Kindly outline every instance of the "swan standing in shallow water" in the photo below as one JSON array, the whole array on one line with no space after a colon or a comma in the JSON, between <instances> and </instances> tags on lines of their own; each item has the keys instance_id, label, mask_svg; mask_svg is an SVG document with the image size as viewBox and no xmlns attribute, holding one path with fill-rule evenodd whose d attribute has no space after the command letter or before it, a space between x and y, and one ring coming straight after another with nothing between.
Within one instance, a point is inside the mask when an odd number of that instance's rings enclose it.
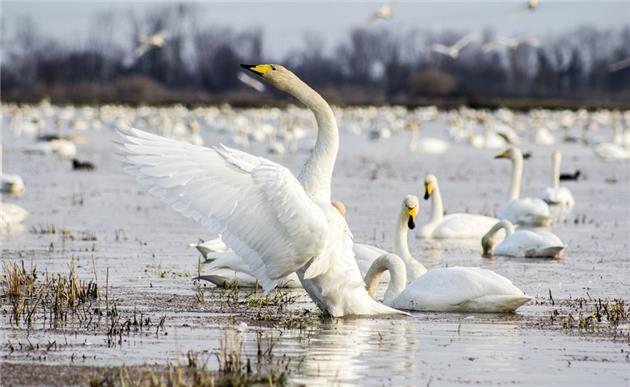
<instances>
[{"instance_id":1,"label":"swan standing in shallow water","mask_svg":"<svg viewBox=\"0 0 630 387\"><path fill-rule=\"evenodd\" d=\"M297 179L284 167L263 158L225 147L206 148L184 143L131 128L118 129L124 141L120 148L125 153L126 171L136 176L138 181L180 213L199 222L213 233L221 233L227 245L243 258L266 292L274 288L280 279L296 271L302 285L316 305L330 316L404 314L373 300L367 292L352 250L352 236L344 218L331 203L331 180L339 145L339 135L333 111L325 100L290 71L279 64L241 65L273 86L296 97L314 113L318 128L316 144Z\"/></svg>"},{"instance_id":2,"label":"swan standing in shallow water","mask_svg":"<svg viewBox=\"0 0 630 387\"><path fill-rule=\"evenodd\" d=\"M558 151L554 151L552 155L553 174L552 177L552 186L547 188L540 194L540 198L549 205L555 205L571 207L576 203L571 192L567 187L560 187L560 175L561 153Z\"/></svg>"},{"instance_id":3,"label":"swan standing in shallow water","mask_svg":"<svg viewBox=\"0 0 630 387\"><path fill-rule=\"evenodd\" d=\"M374 298L379 281L379 277L387 270L390 274L391 279L384 296L384 303L393 307L405 310L443 312L512 312L522 305L529 301L532 297L527 296L508 279L492 271L478 268L469 268L457 267L433 269L407 284L407 277L405 265L399 257L393 254L387 254L376 259L365 277L365 281L369 294Z\"/></svg>"},{"instance_id":4,"label":"swan standing in shallow water","mask_svg":"<svg viewBox=\"0 0 630 387\"><path fill-rule=\"evenodd\" d=\"M203 271L206 273L199 278L213 283L218 286L223 287L227 285L242 287L254 287L259 286L259 283L243 259L232 250L228 248L220 237L208 241L195 244L190 244L190 247L194 247L205 257L205 263L210 263L212 264ZM353 243L353 249L358 266L362 276L366 274L374 260L380 256L388 252L375 246L358 243ZM278 281L278 287L282 287L297 288L301 286L298 278L293 273ZM341 201L333 201L332 204L345 218L346 212L346 207ZM383 281L389 281L389 274L383 275Z\"/></svg>"},{"instance_id":5,"label":"swan standing in shallow water","mask_svg":"<svg viewBox=\"0 0 630 387\"><path fill-rule=\"evenodd\" d=\"M559 258L562 254L566 246L562 242L556 235L547 230L533 229L524 229L520 228L515 231L513 224L506 220L501 220L494 225L483 237L481 242L484 256L497 256L524 257ZM502 229L506 231L506 236L504 240L495 247L497 232Z\"/></svg>"},{"instance_id":6,"label":"swan standing in shallow water","mask_svg":"<svg viewBox=\"0 0 630 387\"><path fill-rule=\"evenodd\" d=\"M511 183L508 202L500 208L497 214L499 219L507 219L516 224L528 226L549 226L550 222L550 213L548 205L540 199L536 198L519 198L520 194L520 188L523 170L523 155L519 148L512 147L496 156L495 159L499 159L506 158L511 160L512 164L512 172Z\"/></svg>"},{"instance_id":7,"label":"swan standing in shallow water","mask_svg":"<svg viewBox=\"0 0 630 387\"><path fill-rule=\"evenodd\" d=\"M431 198L432 211L430 220L420 228L420 235L425 238L447 239L448 238L477 239L482 237L488 229L494 225L499 220L496 218L480 215L461 213L451 214L444 216L442 200L440 189L437 178L433 174L428 174L425 178L425 200Z\"/></svg>"},{"instance_id":8,"label":"swan standing in shallow water","mask_svg":"<svg viewBox=\"0 0 630 387\"><path fill-rule=\"evenodd\" d=\"M259 282L243 258L225 245L220 237L209 241L197 244L191 244L190 247L195 247L204 255L205 263L211 263L198 278L211 282L219 287L233 286L251 288L259 286ZM364 276L367 272L374 259L386 252L373 246L358 244L354 244L353 249L361 275ZM278 280L278 287L291 288L300 288L301 284L295 273L292 273ZM345 218L346 212L345 205L341 202L333 200L332 204ZM366 254L367 249L369 249L370 254Z\"/></svg>"}]
</instances>

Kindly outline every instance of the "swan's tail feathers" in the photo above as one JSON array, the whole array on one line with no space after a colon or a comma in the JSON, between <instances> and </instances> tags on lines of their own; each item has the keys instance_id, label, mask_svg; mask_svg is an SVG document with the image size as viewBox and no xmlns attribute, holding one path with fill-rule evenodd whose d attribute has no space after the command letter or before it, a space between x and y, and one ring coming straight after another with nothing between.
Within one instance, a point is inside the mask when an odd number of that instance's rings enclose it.
<instances>
[{"instance_id":1,"label":"swan's tail feathers","mask_svg":"<svg viewBox=\"0 0 630 387\"><path fill-rule=\"evenodd\" d=\"M347 307L348 315L365 316L412 316L407 312L393 308L375 300L368 295L366 289L360 289L364 296L361 296L360 299L354 298L353 304Z\"/></svg>"},{"instance_id":2,"label":"swan's tail feathers","mask_svg":"<svg viewBox=\"0 0 630 387\"><path fill-rule=\"evenodd\" d=\"M241 288L256 288L259 282L253 277L247 274L239 273L229 269L215 269L203 275L196 277L199 280L204 280L212 283L218 287L228 288L234 286Z\"/></svg>"},{"instance_id":3,"label":"swan's tail feathers","mask_svg":"<svg viewBox=\"0 0 630 387\"><path fill-rule=\"evenodd\" d=\"M557 258L561 257L562 254L565 248L565 246L551 246L553 247L548 247L543 249L541 252L541 256L546 257L550 257Z\"/></svg>"},{"instance_id":4,"label":"swan's tail feathers","mask_svg":"<svg viewBox=\"0 0 630 387\"><path fill-rule=\"evenodd\" d=\"M466 305L462 305L461 311L486 312L487 313L509 313L513 312L521 306L533 299L533 298L524 294L522 295L496 295L480 297L466 302Z\"/></svg>"},{"instance_id":5,"label":"swan's tail feathers","mask_svg":"<svg viewBox=\"0 0 630 387\"><path fill-rule=\"evenodd\" d=\"M219 275L215 275L210 274L206 275L201 275L195 278L198 280L204 280L212 283L218 287L225 287L227 281L226 281L225 277Z\"/></svg>"},{"instance_id":6,"label":"swan's tail feathers","mask_svg":"<svg viewBox=\"0 0 630 387\"><path fill-rule=\"evenodd\" d=\"M375 313L371 313L374 315L381 315L388 316L386 315L397 316L405 316L410 317L411 315L410 313L390 307L376 301L374 301L375 307L374 305Z\"/></svg>"}]
</instances>

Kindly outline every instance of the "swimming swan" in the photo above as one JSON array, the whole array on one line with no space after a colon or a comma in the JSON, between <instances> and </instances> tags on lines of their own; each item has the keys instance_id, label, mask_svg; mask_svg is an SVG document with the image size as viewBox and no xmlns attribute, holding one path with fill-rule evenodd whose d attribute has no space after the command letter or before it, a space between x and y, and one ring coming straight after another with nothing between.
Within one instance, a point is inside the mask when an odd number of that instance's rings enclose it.
<instances>
[{"instance_id":1,"label":"swimming swan","mask_svg":"<svg viewBox=\"0 0 630 387\"><path fill-rule=\"evenodd\" d=\"M7 231L23 222L30 214L27 210L15 204L9 203L0 202L0 232Z\"/></svg>"},{"instance_id":2,"label":"swimming swan","mask_svg":"<svg viewBox=\"0 0 630 387\"><path fill-rule=\"evenodd\" d=\"M399 255L406 267L407 281L410 282L427 271L425 267L413 257L409 251L408 244L408 229L415 229L415 222L420 206L418 198L413 195L408 195L402 200L402 205L397 217L394 242L394 252ZM365 244L355 243L353 250L354 250L357 262L361 269L361 272L365 275L375 260L379 257L389 252L374 246ZM387 277L382 280L386 281Z\"/></svg>"},{"instance_id":3,"label":"swimming swan","mask_svg":"<svg viewBox=\"0 0 630 387\"><path fill-rule=\"evenodd\" d=\"M245 260L266 293L274 288L278 280L296 271L302 285L314 302L324 313L332 316L405 314L375 301L368 294L352 251L352 237L344 217L331 205L331 180L339 145L339 135L334 114L327 102L316 92L283 66L274 64L241 65L273 86L294 96L314 113L318 128L317 141L297 180L288 169L272 161L223 146L208 148L192 145L130 128L117 129L124 141L119 148L125 155L126 171L133 175L154 194L185 216L194 219L213 233L221 233L226 244Z\"/></svg>"},{"instance_id":4,"label":"swimming swan","mask_svg":"<svg viewBox=\"0 0 630 387\"><path fill-rule=\"evenodd\" d=\"M478 239L482 237L490 227L491 227L499 220L496 218L480 215L461 213L451 214L444 216L441 193L437 178L433 174L428 174L425 178L425 200L431 199L432 210L430 220L421 227L420 231L420 235L425 238L448 239L446 238Z\"/></svg>"},{"instance_id":5,"label":"swimming swan","mask_svg":"<svg viewBox=\"0 0 630 387\"><path fill-rule=\"evenodd\" d=\"M557 258L561 256L565 248L565 246L557 236L548 230L532 229L526 229L520 228L515 231L513 224L506 220L501 220L494 225L483 237L481 241L484 256L493 256L526 257ZM496 241L496 233L503 228L506 233L505 239L495 247Z\"/></svg>"},{"instance_id":6,"label":"swimming swan","mask_svg":"<svg viewBox=\"0 0 630 387\"><path fill-rule=\"evenodd\" d=\"M548 205L540 199L536 198L519 198L523 167L523 156L521 151L517 147L512 147L496 156L495 159L507 158L511 160L513 166L512 173L512 177L508 202L500 208L497 214L499 219L507 219L516 224L528 226L548 226L550 223L550 213Z\"/></svg>"},{"instance_id":7,"label":"swimming swan","mask_svg":"<svg viewBox=\"0 0 630 387\"><path fill-rule=\"evenodd\" d=\"M405 265L399 257L393 254L387 254L377 258L365 277L365 281L369 294L374 298L380 277L385 271L389 271L391 279L384 296L384 303L393 307L405 310L443 312L511 312L532 299L515 286L507 278L486 269L456 267L432 269L407 285L406 279L407 275Z\"/></svg>"},{"instance_id":8,"label":"swimming swan","mask_svg":"<svg viewBox=\"0 0 630 387\"><path fill-rule=\"evenodd\" d=\"M575 201L571 192L567 187L560 187L560 175L561 153L558 151L554 151L552 155L553 174L552 177L552 186L547 188L540 194L540 198L549 205L556 205L570 207L574 206Z\"/></svg>"}]
</instances>

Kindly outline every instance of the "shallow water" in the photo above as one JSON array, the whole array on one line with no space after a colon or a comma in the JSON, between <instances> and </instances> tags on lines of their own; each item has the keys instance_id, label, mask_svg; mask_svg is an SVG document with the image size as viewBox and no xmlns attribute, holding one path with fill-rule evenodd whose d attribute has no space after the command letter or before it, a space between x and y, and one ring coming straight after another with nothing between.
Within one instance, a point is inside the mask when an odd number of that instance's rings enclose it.
<instances>
[{"instance_id":1,"label":"shallow water","mask_svg":"<svg viewBox=\"0 0 630 387\"><path fill-rule=\"evenodd\" d=\"M562 183L571 189L578 205L551 228L568 246L561 260L482 258L479 242L424 241L410 234L411 253L431 267L463 265L491 269L511 279L520 288L540 301L521 307L515 315L414 313L410 318L321 320L312 318L304 329L279 329L250 321L243 332L234 331L240 321L238 310L195 307L193 277L197 273L198 254L187 245L199 239L214 237L143 191L111 155L113 132L109 129L88 132L89 142L79 145L79 158L91 160L98 166L95 172L73 172L69 162L45 156L23 154L22 150L31 140L13 137L4 129L4 171L21 175L28 187L25 196L16 202L31 212L25 231L1 236L3 260L25 261L25 266L36 265L39 271L64 272L73 258L81 278L92 279L94 270L101 285L108 269L109 291L125 311L136 309L156 319L165 314L166 336L150 332L125 336L122 344L109 347L102 334L34 328L27 335L31 343L68 343L54 351L20 350L10 353L5 342L1 350L5 361L104 365L153 363L179 359L189 350L216 352L227 331L242 343L245 356L256 356L256 330L274 337L274 357L285 355L301 364L290 373L290 381L315 385L428 385L471 383L493 384L626 385L630 382L629 340L601 337L536 326L553 308L546 300L550 291L557 302L581 296L630 299L630 261L628 251L630 228L630 162L606 162L596 159L589 147L566 143L553 148L529 144L522 147L535 155L526 164L521 196L535 196L549 183L551 150L557 148L563 152L563 170L580 169L586 177L582 181ZM429 172L438 176L447 213L467 211L491 215L507 197L510 162L491 158L500 150L481 150L455 143L446 154L434 156L407 152L409 133L401 133L381 143L350 134L343 134L332 194L347 205L348 221L356 241L391 248L396 215L403 197L410 192L422 197L424 175ZM27 333L9 325L9 306L3 305L2 331L8 343L26 342ZM97 240L63 240L59 234L35 233L29 230L48 227L65 228L79 237L93 235ZM308 154L304 149L299 155L267 156L297 172ZM230 143L229 135L204 130L205 144ZM316 315L315 307L301 291L295 291L299 298L292 310L308 309ZM429 217L430 204L423 201L418 225ZM427 127L427 133L442 133L443 121ZM249 152L264 155L264 145L255 145ZM302 147L306 149L313 139L302 140ZM210 366L217 367L215 357L209 357ZM605 182L614 176L616 183Z\"/></svg>"}]
</instances>

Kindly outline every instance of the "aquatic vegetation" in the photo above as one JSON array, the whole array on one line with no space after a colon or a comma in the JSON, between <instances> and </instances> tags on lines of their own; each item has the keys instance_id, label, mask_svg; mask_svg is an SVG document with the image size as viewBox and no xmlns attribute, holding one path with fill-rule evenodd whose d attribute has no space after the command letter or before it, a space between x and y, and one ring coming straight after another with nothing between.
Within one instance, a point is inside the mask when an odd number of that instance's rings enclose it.
<instances>
[{"instance_id":1,"label":"aquatic vegetation","mask_svg":"<svg viewBox=\"0 0 630 387\"><path fill-rule=\"evenodd\" d=\"M553 300L550 291L550 304L556 307L548 312L548 317L537 325L546 328L559 328L567 332L610 337L614 339L625 337L630 344L630 306L625 300L619 299L613 299L591 298L590 296L558 301Z\"/></svg>"},{"instance_id":2,"label":"aquatic vegetation","mask_svg":"<svg viewBox=\"0 0 630 387\"><path fill-rule=\"evenodd\" d=\"M243 386L284 386L287 381L289 362L282 362L277 365L269 364L263 365L257 361L256 366L252 366L250 359L242 360L241 346L238 342L224 341L217 355L219 366L219 371L210 371L208 367L208 359L193 351L187 352L185 362L179 361L174 364L170 362L163 366L149 365L142 367L129 367L124 365L118 368L106 369L100 374L92 374L89 379L89 386L149 386L153 387L180 386L228 386L232 387Z\"/></svg>"},{"instance_id":3,"label":"aquatic vegetation","mask_svg":"<svg viewBox=\"0 0 630 387\"><path fill-rule=\"evenodd\" d=\"M69 316L75 317L80 321L87 319L93 302L99 299L99 288L97 283L93 281L84 281L79 279L73 262L69 264L69 273L62 275L61 273L53 274L46 273L38 275L35 267L27 271L22 260L21 266L14 262L4 262L3 265L5 290L11 306L12 314L11 322L19 325L24 323L28 329L38 319L48 320L51 327L57 327L66 323Z\"/></svg>"}]
</instances>

